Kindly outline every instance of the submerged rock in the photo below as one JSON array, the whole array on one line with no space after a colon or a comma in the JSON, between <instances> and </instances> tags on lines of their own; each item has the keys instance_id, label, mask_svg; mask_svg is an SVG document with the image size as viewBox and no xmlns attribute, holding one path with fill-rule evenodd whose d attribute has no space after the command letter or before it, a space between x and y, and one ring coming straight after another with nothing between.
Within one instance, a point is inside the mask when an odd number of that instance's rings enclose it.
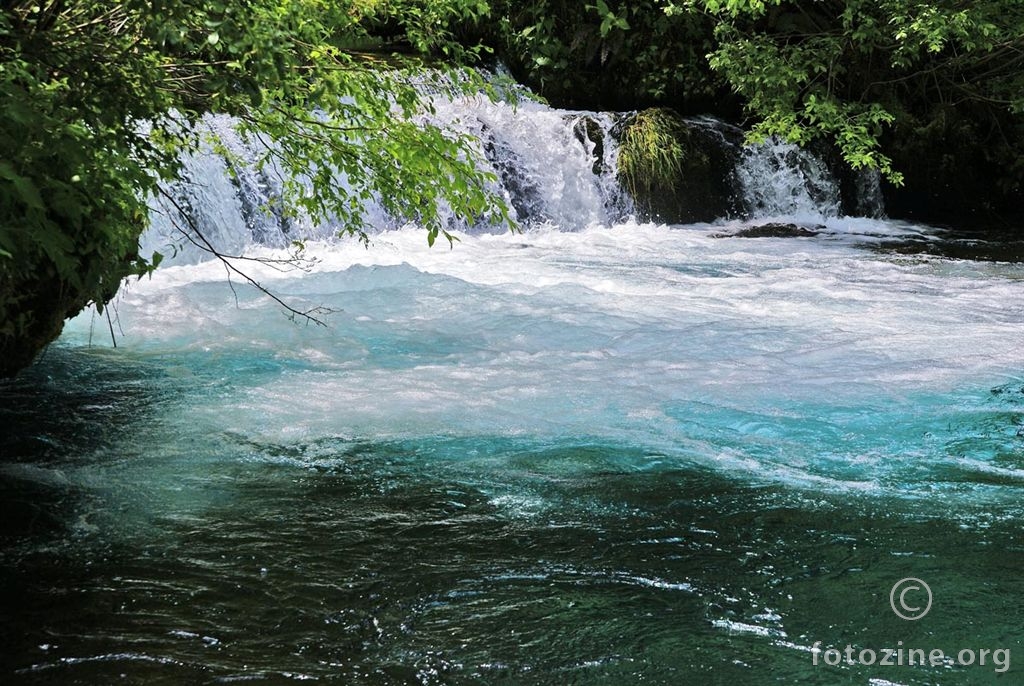
<instances>
[{"instance_id":1,"label":"submerged rock","mask_svg":"<svg viewBox=\"0 0 1024 686\"><path fill-rule=\"evenodd\" d=\"M767 223L759 225L746 227L730 233L721 233L711 234L715 238L730 238L734 237L757 238L792 238L817 236L826 227L818 225L811 228L791 223Z\"/></svg>"}]
</instances>

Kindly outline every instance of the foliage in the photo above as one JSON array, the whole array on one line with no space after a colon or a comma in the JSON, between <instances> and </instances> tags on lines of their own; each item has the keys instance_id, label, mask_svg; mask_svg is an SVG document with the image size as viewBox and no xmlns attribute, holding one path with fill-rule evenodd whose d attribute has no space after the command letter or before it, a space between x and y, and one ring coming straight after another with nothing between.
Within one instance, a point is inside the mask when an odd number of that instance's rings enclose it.
<instances>
[{"instance_id":1,"label":"foliage","mask_svg":"<svg viewBox=\"0 0 1024 686\"><path fill-rule=\"evenodd\" d=\"M787 0L665 0L665 13L688 24L696 13L713 19L715 48L709 54L711 66L744 98L748 111L758 119L753 136L778 135L800 144L821 136L834 142L850 166L877 168L896 185L903 177L884 148L885 133L895 127L903 137L926 134L955 121L978 143L986 143L994 159L1007 154L1019 161L1021 122L1024 105L1024 3L990 0L967 3L956 0L907 1L903 0L825 0L809 3ZM898 142L888 149L900 153Z\"/></svg>"},{"instance_id":2,"label":"foliage","mask_svg":"<svg viewBox=\"0 0 1024 686\"><path fill-rule=\"evenodd\" d=\"M678 116L670 110L662 108L643 110L631 120L622 133L617 161L619 177L633 196L654 191L669 191L681 183L686 151L680 141L689 134Z\"/></svg>"},{"instance_id":3,"label":"foliage","mask_svg":"<svg viewBox=\"0 0 1024 686\"><path fill-rule=\"evenodd\" d=\"M159 182L177 178L181 151L197 149L203 138L201 119L208 112L234 115L243 134L267 140L265 165L273 161L295 180L287 185L287 203L316 217L332 216L353 232L361 231L362 199L377 193L394 213L415 216L427 229L430 243L443 232L442 203L460 216L507 221L505 206L485 190L489 177L475 169L468 139L410 119L430 106L420 98L424 78L437 90L455 90L460 82L436 70L425 76L414 56L392 54L396 48L445 52L464 60L477 52L453 43L441 20L475 21L488 8L477 0L158 0L73 0L12 0L0 15L0 102L4 123L0 133L0 357L10 357L21 339L52 339L64 317L90 302L105 304L125 276L145 274L161 260L158 254L149 261L137 254L137 243ZM354 193L335 182L344 173ZM372 28L390 27L385 36L374 36Z\"/></svg>"},{"instance_id":4,"label":"foliage","mask_svg":"<svg viewBox=\"0 0 1024 686\"><path fill-rule=\"evenodd\" d=\"M517 75L559 105L629 109L664 105L686 113L708 112L733 120L745 110L755 141L772 135L805 145L819 139L831 145L852 168L878 168L893 185L908 183L902 196L942 208L936 219L953 207L985 209L998 205L1011 213L1024 189L1024 5L1017 0L814 0L642 0L638 1L492 0L493 14L499 17L484 34Z\"/></svg>"},{"instance_id":5,"label":"foliage","mask_svg":"<svg viewBox=\"0 0 1024 686\"><path fill-rule=\"evenodd\" d=\"M55 336L64 318L89 302L107 303L125 276L145 274L160 261L137 255L137 241L160 183L178 178L180 153L203 145L202 117L208 113L233 114L243 135L266 139L264 165L273 163L288 175L286 207L360 231L365 198L376 195L394 213L423 223L431 244L444 232L444 207L463 217L508 221L504 205L485 190L490 179L473 166L473 147L465 137L411 120L430 107L420 93L480 88L482 84L447 78L444 69L479 57L477 38L483 37L530 83L561 104L630 109L656 105L728 115L739 101L753 120L753 138L775 135L804 144L816 139L830 140L853 168L879 168L893 184L922 178L940 192L957 183L930 170L960 174L980 199L996 179L1004 204L1019 204L1024 176L1024 4L1016 0L637 0L526 0L79 0L8 0L0 15L0 361L0 373L21 363L15 348L30 339L29 349ZM646 171L626 153L623 173L629 184L669 178L677 153L661 144L662 123L640 120L627 144L650 154ZM435 71L424 70L417 55L428 53L445 58Z\"/></svg>"},{"instance_id":6,"label":"foliage","mask_svg":"<svg viewBox=\"0 0 1024 686\"><path fill-rule=\"evenodd\" d=\"M633 199L635 211L641 219L677 223L711 221L734 214L740 208L736 194L735 166L737 161L731 145L721 145L728 135L726 130L708 126L704 123L686 119L670 108L650 108L625 117L616 127L619 146L616 160L618 177Z\"/></svg>"},{"instance_id":7,"label":"foliage","mask_svg":"<svg viewBox=\"0 0 1024 686\"><path fill-rule=\"evenodd\" d=\"M493 13L501 18L490 25L487 38L519 76L548 96L562 103L595 108L635 109L649 103L666 102L696 102L713 98L719 89L703 55L711 48L711 25L706 16L694 14L691 21L673 20L664 14L658 0L643 0L628 3L614 0L593 0L589 2L574 2L570 0L536 0L528 2L493 0Z\"/></svg>"}]
</instances>

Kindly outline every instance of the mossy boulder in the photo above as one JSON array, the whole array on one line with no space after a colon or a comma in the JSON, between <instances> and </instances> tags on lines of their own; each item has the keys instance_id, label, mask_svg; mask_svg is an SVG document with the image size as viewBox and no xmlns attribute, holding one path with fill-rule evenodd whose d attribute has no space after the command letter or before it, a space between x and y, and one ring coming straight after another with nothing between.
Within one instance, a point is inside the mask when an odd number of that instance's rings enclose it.
<instances>
[{"instance_id":1,"label":"mossy boulder","mask_svg":"<svg viewBox=\"0 0 1024 686\"><path fill-rule=\"evenodd\" d=\"M20 370L30 365L41 351L61 333L65 320L82 309L87 303L76 298L71 290L51 272L31 279L4 280L0 289L0 320L9 325L9 330L0 333L0 378L12 377Z\"/></svg>"},{"instance_id":2,"label":"mossy boulder","mask_svg":"<svg viewBox=\"0 0 1024 686\"><path fill-rule=\"evenodd\" d=\"M701 121L685 119L671 109L654 108L639 112L623 121L617 131L619 140L617 171L620 181L632 197L641 218L669 223L686 223L708 221L737 214L738 204L735 177L735 146L728 143L719 131Z\"/></svg>"}]
</instances>

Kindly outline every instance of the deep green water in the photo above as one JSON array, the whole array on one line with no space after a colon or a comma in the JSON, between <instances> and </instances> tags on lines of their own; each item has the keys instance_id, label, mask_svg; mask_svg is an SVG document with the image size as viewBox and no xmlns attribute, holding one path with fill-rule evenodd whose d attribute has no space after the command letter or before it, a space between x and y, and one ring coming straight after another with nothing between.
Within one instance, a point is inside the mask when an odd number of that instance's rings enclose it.
<instances>
[{"instance_id":1,"label":"deep green water","mask_svg":"<svg viewBox=\"0 0 1024 686\"><path fill-rule=\"evenodd\" d=\"M354 248L317 274L288 277L281 289L342 307L335 329L300 331L250 294L234 309L229 291L188 267L128 293L118 308L125 335L117 351L99 346L101 328L81 318L34 369L0 388L0 594L0 684L156 684L324 682L346 684L1015 684L1024 663L1024 504L1024 382L1018 374L1024 273L1018 265L894 256L832 241L712 240L703 231L632 227L630 242L599 233L470 239L450 254L402 247L403 266ZM959 649L1009 649L1009 672L989 666L814 666L810 648L821 647ZM929 615L913 623L894 616L888 596L894 582L911 575L929 583L935 598Z\"/></svg>"}]
</instances>

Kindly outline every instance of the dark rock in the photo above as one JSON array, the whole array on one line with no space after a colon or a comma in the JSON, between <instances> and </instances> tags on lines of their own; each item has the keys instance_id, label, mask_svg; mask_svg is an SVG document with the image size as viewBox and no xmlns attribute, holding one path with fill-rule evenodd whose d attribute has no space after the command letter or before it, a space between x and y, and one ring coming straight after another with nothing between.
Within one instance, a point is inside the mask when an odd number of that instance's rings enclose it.
<instances>
[{"instance_id":1,"label":"dark rock","mask_svg":"<svg viewBox=\"0 0 1024 686\"><path fill-rule=\"evenodd\" d=\"M498 174L501 184L507 193L519 221L526 223L544 219L544 199L539 187L529 176L519 157L508 143L485 128L486 139L484 145L485 156Z\"/></svg>"},{"instance_id":2,"label":"dark rock","mask_svg":"<svg viewBox=\"0 0 1024 686\"><path fill-rule=\"evenodd\" d=\"M735 171L740 148L730 129L708 119L686 119L668 109L644 111L621 122L612 132L620 140L618 176L632 197L641 219L673 223L703 222L738 215L742 206ZM659 157L647 163L644 157Z\"/></svg>"},{"instance_id":3,"label":"dark rock","mask_svg":"<svg viewBox=\"0 0 1024 686\"><path fill-rule=\"evenodd\" d=\"M817 236L826 227L818 226L810 228L795 224L783 223L768 223L760 225L747 227L731 233L723 233L711 234L715 238L729 238L734 237L757 238L792 238Z\"/></svg>"},{"instance_id":4,"label":"dark rock","mask_svg":"<svg viewBox=\"0 0 1024 686\"><path fill-rule=\"evenodd\" d=\"M0 279L0 302L4 303L0 311L0 320L19 323L15 332L0 334L0 378L9 378L32 363L43 349L61 334L66 319L77 314L93 300L80 287L58 278L55 269L40 268L39 274L16 279ZM120 281L113 279L106 299L113 297Z\"/></svg>"},{"instance_id":5,"label":"dark rock","mask_svg":"<svg viewBox=\"0 0 1024 686\"><path fill-rule=\"evenodd\" d=\"M145 225L143 218L137 218L128 237L102 251L94 244L96 233L91 224L64 233L75 238L69 258L75 260L78 272L72 276L62 272L46 255L22 262L0 261L0 378L12 377L35 360L41 351L61 333L66 319L76 315L92 303L105 304L115 296L123 280L130 275L144 273L145 269L139 262L138 239ZM103 215L96 213L95 222L103 222Z\"/></svg>"},{"instance_id":6,"label":"dark rock","mask_svg":"<svg viewBox=\"0 0 1024 686\"><path fill-rule=\"evenodd\" d=\"M573 126L573 131L578 141L587 148L587 140L592 144L591 153L593 160L592 170L595 175L601 175L608 170L604 157L604 132L596 120L589 116L581 116Z\"/></svg>"}]
</instances>

